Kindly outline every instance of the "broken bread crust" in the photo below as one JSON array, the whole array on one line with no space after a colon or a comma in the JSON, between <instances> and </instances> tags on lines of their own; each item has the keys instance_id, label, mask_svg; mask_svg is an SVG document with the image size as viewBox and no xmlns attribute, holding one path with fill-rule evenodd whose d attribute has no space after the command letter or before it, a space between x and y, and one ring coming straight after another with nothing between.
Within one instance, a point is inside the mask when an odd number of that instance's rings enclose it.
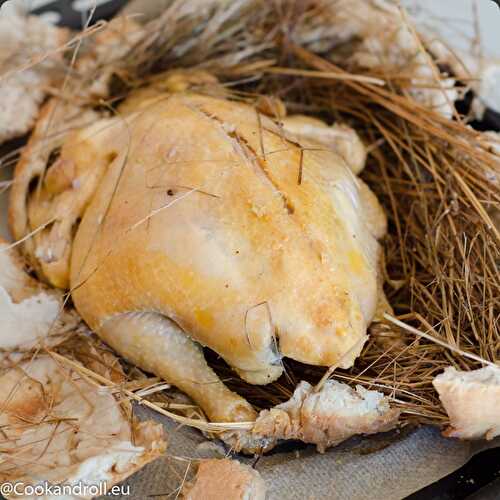
<instances>
[{"instance_id":1,"label":"broken bread crust","mask_svg":"<svg viewBox=\"0 0 500 500\"><path fill-rule=\"evenodd\" d=\"M3 374L0 381L3 390L0 401L3 410L0 419L3 432L2 446L4 451L0 469L0 481L37 485L46 481L51 484L74 484L80 482L86 485L106 484L106 489L124 479L161 454L166 450L162 426L151 421L139 423L131 415L130 403L126 400L118 403L110 389L100 388L87 380L75 371L44 355L23 363ZM91 357L94 370L98 366L109 378L125 380L119 368L118 361L110 352L104 353L92 347L87 339L83 339L80 346L76 342L71 346L72 352Z\"/></svg>"},{"instance_id":2,"label":"broken bread crust","mask_svg":"<svg viewBox=\"0 0 500 500\"><path fill-rule=\"evenodd\" d=\"M25 270L26 266L14 248L0 238L0 316L1 320L0 343L0 351L26 351L43 346L47 347L56 345L66 338L69 332L76 327L80 320L76 312L63 309L63 297L60 292L49 289L30 276ZM2 363L7 361L6 357L2 355Z\"/></svg>"},{"instance_id":3,"label":"broken bread crust","mask_svg":"<svg viewBox=\"0 0 500 500\"><path fill-rule=\"evenodd\" d=\"M47 89L62 73L57 71L57 66L62 64L62 52L56 51L68 40L68 30L54 27L44 22L36 16L27 16L11 1L9 5L3 5L0 11L0 70L2 77L0 81L0 143L21 136L31 129L38 114L39 108L46 94ZM43 57L43 61L37 61Z\"/></svg>"},{"instance_id":4,"label":"broken bread crust","mask_svg":"<svg viewBox=\"0 0 500 500\"><path fill-rule=\"evenodd\" d=\"M182 496L183 500L265 500L266 496L266 486L258 471L249 466L232 459L209 459L201 461L194 482L183 489Z\"/></svg>"},{"instance_id":5,"label":"broken bread crust","mask_svg":"<svg viewBox=\"0 0 500 500\"><path fill-rule=\"evenodd\" d=\"M500 434L500 367L489 366L468 372L458 370L453 367L446 368L444 372L434 378L433 384L450 419L450 425L444 432L444 436L465 439L492 439Z\"/></svg>"},{"instance_id":6,"label":"broken bread crust","mask_svg":"<svg viewBox=\"0 0 500 500\"><path fill-rule=\"evenodd\" d=\"M261 411L251 433L227 433L223 438L237 450L267 450L273 447L278 440L300 440L307 443L315 444L320 452L358 434L373 434L390 430L397 425L400 413L398 409L391 408L388 399L380 392L365 389L358 385L355 390L345 384L329 379L317 393L309 383L302 381L296 388L291 399L271 409Z\"/></svg>"}]
</instances>

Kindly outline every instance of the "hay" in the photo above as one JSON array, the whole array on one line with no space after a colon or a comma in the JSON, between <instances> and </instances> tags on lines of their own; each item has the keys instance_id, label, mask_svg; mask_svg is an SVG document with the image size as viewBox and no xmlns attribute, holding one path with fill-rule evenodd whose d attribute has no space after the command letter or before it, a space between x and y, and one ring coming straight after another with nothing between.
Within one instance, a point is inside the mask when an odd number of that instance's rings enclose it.
<instances>
[{"instance_id":1,"label":"hay","mask_svg":"<svg viewBox=\"0 0 500 500\"><path fill-rule=\"evenodd\" d=\"M346 63L338 56L346 47L332 47L317 26L335 2L325 0L295 1L237 0L218 8L215 0L194 11L187 8L189 2L173 2L161 17L150 22L129 54L98 69L90 76L75 70L67 73L77 84L67 86L64 96L78 103L86 99L88 107L112 108L132 90L154 79L158 73L179 68L204 68L221 79L233 99L255 102L262 94L277 97L285 102L289 111L313 114L325 120L346 122L360 132L371 153L362 176L381 201L389 218L389 233L384 241L387 276L385 290L398 319L410 327L401 329L392 321L374 324L371 336L352 370L335 370L330 376L340 381L375 388L393 396L394 404L402 409L402 424L415 423L445 424L448 418L430 382L448 365L467 370L481 367L481 360L496 364L500 362L500 272L500 234L490 215L500 208L499 162L480 134L469 128L461 116L451 120L417 102L410 94L411 81L401 69L378 67L368 70ZM219 358L208 353L212 364L228 385L251 401L258 410L288 400L300 379L318 384L326 370L284 359L286 374L273 384L257 387L241 381ZM110 99L93 100L77 94L102 72L111 70L114 74ZM224 430L197 419L181 416L183 405L178 405L173 418L179 422L207 430ZM151 403L126 388L123 396L137 400L172 418L172 411L164 410L160 403ZM81 366L72 366L105 385L110 385ZM92 39L83 36L83 52ZM416 336L414 328L426 334Z\"/></svg>"}]
</instances>

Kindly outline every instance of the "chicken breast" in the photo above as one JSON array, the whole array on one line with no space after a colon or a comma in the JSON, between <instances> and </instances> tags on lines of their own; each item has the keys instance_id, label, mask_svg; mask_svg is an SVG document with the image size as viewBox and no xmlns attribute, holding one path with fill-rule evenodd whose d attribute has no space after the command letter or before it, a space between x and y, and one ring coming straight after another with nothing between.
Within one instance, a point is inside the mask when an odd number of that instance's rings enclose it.
<instances>
[{"instance_id":1,"label":"chicken breast","mask_svg":"<svg viewBox=\"0 0 500 500\"><path fill-rule=\"evenodd\" d=\"M28 199L28 224L17 235L51 223L36 235L31 255L45 257L51 265L37 266L48 280L59 284L69 280L75 305L87 324L117 351L140 366L168 379L192 396L213 420L253 420L257 416L245 400L229 391L206 364L199 345L211 347L249 383L265 384L281 376L283 355L311 365L351 367L367 337L366 331L382 298L379 269L380 249L377 239L385 233L385 217L373 193L359 181L342 154L309 137L301 145L300 130L289 136L285 128L250 105L184 91L176 93L145 90L125 101L116 117L106 118L68 134L56 161L47 170L45 186L37 193L18 192L13 202L18 213L11 213L12 223L23 218L20 200ZM30 158L21 159L20 174Z\"/></svg>"}]
</instances>

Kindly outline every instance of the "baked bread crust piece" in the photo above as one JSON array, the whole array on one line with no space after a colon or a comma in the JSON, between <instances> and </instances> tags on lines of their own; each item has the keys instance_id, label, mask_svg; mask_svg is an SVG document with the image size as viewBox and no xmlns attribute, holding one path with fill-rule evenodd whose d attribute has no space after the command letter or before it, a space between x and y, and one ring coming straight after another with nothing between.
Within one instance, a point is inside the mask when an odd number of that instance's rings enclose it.
<instances>
[{"instance_id":1,"label":"baked bread crust piece","mask_svg":"<svg viewBox=\"0 0 500 500\"><path fill-rule=\"evenodd\" d=\"M186 500L218 500L222 499L229 500L265 500L267 488L263 480L258 471L247 465L241 463L236 460L227 459L212 459L202 460L199 465L197 473L193 483L185 488L182 493L182 498Z\"/></svg>"},{"instance_id":2,"label":"baked bread crust piece","mask_svg":"<svg viewBox=\"0 0 500 500\"><path fill-rule=\"evenodd\" d=\"M298 384L292 396L289 400L270 409L261 411L251 431L227 431L222 438L237 451L244 450L269 450L280 440L298 440L316 445L319 452L324 452L327 448L335 446L353 436L361 434L373 434L393 429L398 424L400 409L391 408L388 398L378 391L368 390L359 385L354 389L343 383L333 380L327 380L321 389L316 391L308 382L303 381Z\"/></svg>"},{"instance_id":3,"label":"baked bread crust piece","mask_svg":"<svg viewBox=\"0 0 500 500\"><path fill-rule=\"evenodd\" d=\"M46 481L50 484L69 484L98 485L104 481L107 489L126 478L163 453L166 447L163 426L152 421L138 422L131 414L131 404L125 399L119 403L110 390L104 390L82 376L78 372L46 355L40 355L5 372L0 378L3 390L0 400L2 407L0 421L3 431L3 459L0 465L0 480L27 485L37 485ZM91 368L104 374L118 383L125 380L117 359L109 352L104 353L91 347L86 339L73 346L75 352L86 353L84 359L91 359Z\"/></svg>"},{"instance_id":4,"label":"baked bread crust piece","mask_svg":"<svg viewBox=\"0 0 500 500\"><path fill-rule=\"evenodd\" d=\"M1 320L0 339L0 367L4 368L16 362L16 353L28 353L36 348L47 347L52 347L63 341L78 324L81 320L75 312L63 309L63 296L61 292L47 287L28 274L26 264L18 254L16 248L12 248L10 244L0 238L0 316Z\"/></svg>"},{"instance_id":5,"label":"baked bread crust piece","mask_svg":"<svg viewBox=\"0 0 500 500\"><path fill-rule=\"evenodd\" d=\"M84 361L87 368L118 385L127 381L116 357L80 325L80 319L74 310L68 310L63 307L63 295L61 291L48 288L28 274L24 261L10 244L0 239L0 360L2 393L0 397L0 424L2 428L2 460L0 464L0 481L19 482L25 485L36 485L46 481L52 484L77 484L97 485L104 481L107 488L121 481L164 452L165 444L163 427L151 421L139 422L133 417L130 400L115 398L111 389L103 389L64 363L40 352L64 343L65 348L79 361Z\"/></svg>"},{"instance_id":6,"label":"baked bread crust piece","mask_svg":"<svg viewBox=\"0 0 500 500\"><path fill-rule=\"evenodd\" d=\"M50 25L36 16L29 16L24 13L17 2L9 2L0 7L0 72L2 76L0 80L0 144L8 140L21 136L30 130L37 119L39 108L47 93L48 88L64 75L60 70L63 66L63 54L61 49L69 38L69 30Z\"/></svg>"},{"instance_id":7,"label":"baked bread crust piece","mask_svg":"<svg viewBox=\"0 0 500 500\"><path fill-rule=\"evenodd\" d=\"M467 372L458 370L453 367L446 368L444 372L434 378L433 384L450 419L450 425L444 432L445 436L466 439L492 439L500 434L500 367L488 366Z\"/></svg>"}]
</instances>

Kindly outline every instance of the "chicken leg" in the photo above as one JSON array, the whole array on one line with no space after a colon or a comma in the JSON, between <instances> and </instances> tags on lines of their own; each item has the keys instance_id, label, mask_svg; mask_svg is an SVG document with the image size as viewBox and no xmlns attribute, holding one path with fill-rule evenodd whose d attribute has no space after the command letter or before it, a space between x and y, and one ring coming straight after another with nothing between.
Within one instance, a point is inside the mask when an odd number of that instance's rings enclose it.
<instances>
[{"instance_id":1,"label":"chicken leg","mask_svg":"<svg viewBox=\"0 0 500 500\"><path fill-rule=\"evenodd\" d=\"M160 314L151 312L131 312L113 316L102 324L99 330L99 336L131 362L142 369L156 374L177 387L194 399L202 407L210 421L219 422L255 421L256 413L248 402L227 388L214 371L207 365L202 349L194 342L173 322Z\"/></svg>"}]
</instances>

